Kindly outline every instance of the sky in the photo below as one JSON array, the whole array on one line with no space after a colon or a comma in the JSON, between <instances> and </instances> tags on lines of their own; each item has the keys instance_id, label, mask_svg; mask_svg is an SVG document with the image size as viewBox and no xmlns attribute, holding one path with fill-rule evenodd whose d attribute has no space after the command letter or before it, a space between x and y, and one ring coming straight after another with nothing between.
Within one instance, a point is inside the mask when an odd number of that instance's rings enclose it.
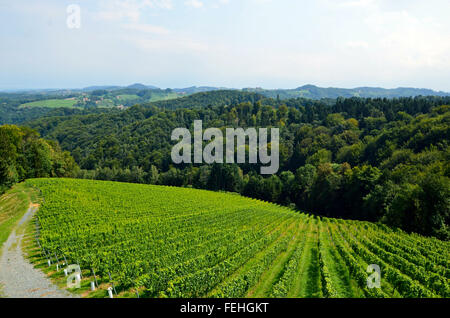
<instances>
[{"instance_id":1,"label":"sky","mask_svg":"<svg viewBox=\"0 0 450 318\"><path fill-rule=\"evenodd\" d=\"M307 84L329 87L353 88L363 86L428 88L450 92L450 0L165 0L0 0L0 89L63 88L79 88L94 85L127 85L135 83L175 88L193 86L294 88Z\"/></svg>"}]
</instances>

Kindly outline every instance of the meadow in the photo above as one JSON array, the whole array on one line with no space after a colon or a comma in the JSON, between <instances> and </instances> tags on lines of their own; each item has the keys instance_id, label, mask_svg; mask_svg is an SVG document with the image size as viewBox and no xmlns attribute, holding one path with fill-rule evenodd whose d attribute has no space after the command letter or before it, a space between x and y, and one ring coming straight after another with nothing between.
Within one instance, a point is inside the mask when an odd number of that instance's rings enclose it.
<instances>
[{"instance_id":1,"label":"meadow","mask_svg":"<svg viewBox=\"0 0 450 318\"><path fill-rule=\"evenodd\" d=\"M77 101L76 99L48 99L46 100L42 100L26 103L20 105L19 108L30 108L37 107L56 108L64 107L67 108L73 108Z\"/></svg>"}]
</instances>

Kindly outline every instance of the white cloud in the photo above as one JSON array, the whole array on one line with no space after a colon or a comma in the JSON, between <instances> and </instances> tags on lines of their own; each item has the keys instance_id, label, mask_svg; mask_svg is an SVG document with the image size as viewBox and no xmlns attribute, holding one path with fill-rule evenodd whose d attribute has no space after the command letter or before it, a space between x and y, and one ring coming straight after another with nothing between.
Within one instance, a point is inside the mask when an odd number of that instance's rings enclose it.
<instances>
[{"instance_id":1,"label":"white cloud","mask_svg":"<svg viewBox=\"0 0 450 318\"><path fill-rule=\"evenodd\" d=\"M153 52L156 51L167 51L173 53L178 53L201 52L207 52L209 49L209 45L204 43L180 36L172 36L174 37L154 38L130 37L126 39L137 47L145 51Z\"/></svg>"},{"instance_id":2,"label":"white cloud","mask_svg":"<svg viewBox=\"0 0 450 318\"><path fill-rule=\"evenodd\" d=\"M213 8L219 8L223 5L226 5L230 3L230 0L218 0L210 6Z\"/></svg>"},{"instance_id":3,"label":"white cloud","mask_svg":"<svg viewBox=\"0 0 450 318\"><path fill-rule=\"evenodd\" d=\"M164 27L147 24L131 23L133 24L123 24L122 27L127 30L136 31L146 33L162 35L165 35L170 33L170 31Z\"/></svg>"},{"instance_id":4,"label":"white cloud","mask_svg":"<svg viewBox=\"0 0 450 318\"><path fill-rule=\"evenodd\" d=\"M370 7L375 5L377 1L373 0L356 0L354 1L348 1L341 4L339 4L343 7Z\"/></svg>"},{"instance_id":5,"label":"white cloud","mask_svg":"<svg viewBox=\"0 0 450 318\"><path fill-rule=\"evenodd\" d=\"M98 17L105 20L116 21L127 19L136 23L140 18L142 11L146 9L164 9L169 10L173 8L172 0L115 0L113 1L103 1L101 4L101 10L98 14Z\"/></svg>"},{"instance_id":6,"label":"white cloud","mask_svg":"<svg viewBox=\"0 0 450 318\"><path fill-rule=\"evenodd\" d=\"M375 45L377 45L379 52L385 52L381 55L388 62L395 63L410 68L429 66L436 67L447 67L450 63L450 34L439 25L433 23L427 19L416 17L405 11L383 12L379 11L366 18L365 22L376 36Z\"/></svg>"},{"instance_id":7,"label":"white cloud","mask_svg":"<svg viewBox=\"0 0 450 318\"><path fill-rule=\"evenodd\" d=\"M203 7L203 2L202 2L199 0L187 0L186 2L185 0L185 5L188 6L195 8L199 8Z\"/></svg>"},{"instance_id":8,"label":"white cloud","mask_svg":"<svg viewBox=\"0 0 450 318\"><path fill-rule=\"evenodd\" d=\"M363 41L349 41L345 43L348 48L356 49L360 48L365 49L369 48L369 44L367 42Z\"/></svg>"}]
</instances>

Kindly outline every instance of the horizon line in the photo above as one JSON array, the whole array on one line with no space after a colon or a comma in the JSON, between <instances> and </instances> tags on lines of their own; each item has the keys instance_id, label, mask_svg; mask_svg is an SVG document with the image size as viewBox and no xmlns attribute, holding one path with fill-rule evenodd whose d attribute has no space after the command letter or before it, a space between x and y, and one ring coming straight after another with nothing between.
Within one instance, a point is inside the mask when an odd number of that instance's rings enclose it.
<instances>
[{"instance_id":1,"label":"horizon line","mask_svg":"<svg viewBox=\"0 0 450 318\"><path fill-rule=\"evenodd\" d=\"M129 88L134 85L141 85L146 86L146 89L154 89L167 90L165 89L179 90L191 88L213 88L219 90L240 90L251 89L274 90L295 90L299 88L303 88L308 86L327 89L340 89L351 90L364 88L381 89L387 90L404 89L429 90L439 93L450 93L450 91L438 90L431 88L407 86L386 87L378 86L370 86L366 85L353 87L325 86L321 86L310 83L294 87L288 87L268 88L260 86L247 86L239 88L222 86L206 85L193 85L182 87L160 87L156 85L137 83L126 85L111 85L105 84L93 85L89 85L82 87L67 87L53 88L49 87L35 88L0 88L0 92L7 93L33 91L52 91L75 90L84 90L90 88L97 87L116 88Z\"/></svg>"}]
</instances>

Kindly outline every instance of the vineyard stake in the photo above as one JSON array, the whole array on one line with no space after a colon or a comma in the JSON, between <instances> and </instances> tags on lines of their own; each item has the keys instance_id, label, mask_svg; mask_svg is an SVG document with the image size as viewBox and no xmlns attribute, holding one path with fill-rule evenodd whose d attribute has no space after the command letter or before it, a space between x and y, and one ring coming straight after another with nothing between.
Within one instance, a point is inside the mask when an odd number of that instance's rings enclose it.
<instances>
[{"instance_id":1,"label":"vineyard stake","mask_svg":"<svg viewBox=\"0 0 450 318\"><path fill-rule=\"evenodd\" d=\"M59 260L55 251L55 258L57 262L56 266L57 270L58 272L59 270Z\"/></svg>"},{"instance_id":2,"label":"vineyard stake","mask_svg":"<svg viewBox=\"0 0 450 318\"><path fill-rule=\"evenodd\" d=\"M92 271L94 276L94 278L97 288L99 286L98 283L95 272L95 271L92 267Z\"/></svg>"},{"instance_id":3,"label":"vineyard stake","mask_svg":"<svg viewBox=\"0 0 450 318\"><path fill-rule=\"evenodd\" d=\"M78 260L76 262L80 270L80 276L82 279L82 271L80 266Z\"/></svg>"},{"instance_id":4,"label":"vineyard stake","mask_svg":"<svg viewBox=\"0 0 450 318\"><path fill-rule=\"evenodd\" d=\"M110 272L108 272L109 278L115 293L117 296L117 293L113 282L111 276Z\"/></svg>"},{"instance_id":5,"label":"vineyard stake","mask_svg":"<svg viewBox=\"0 0 450 318\"><path fill-rule=\"evenodd\" d=\"M43 249L39 242L38 238L36 238L36 241L39 247L40 253L43 258L45 256L46 258L46 255L44 255Z\"/></svg>"}]
</instances>

